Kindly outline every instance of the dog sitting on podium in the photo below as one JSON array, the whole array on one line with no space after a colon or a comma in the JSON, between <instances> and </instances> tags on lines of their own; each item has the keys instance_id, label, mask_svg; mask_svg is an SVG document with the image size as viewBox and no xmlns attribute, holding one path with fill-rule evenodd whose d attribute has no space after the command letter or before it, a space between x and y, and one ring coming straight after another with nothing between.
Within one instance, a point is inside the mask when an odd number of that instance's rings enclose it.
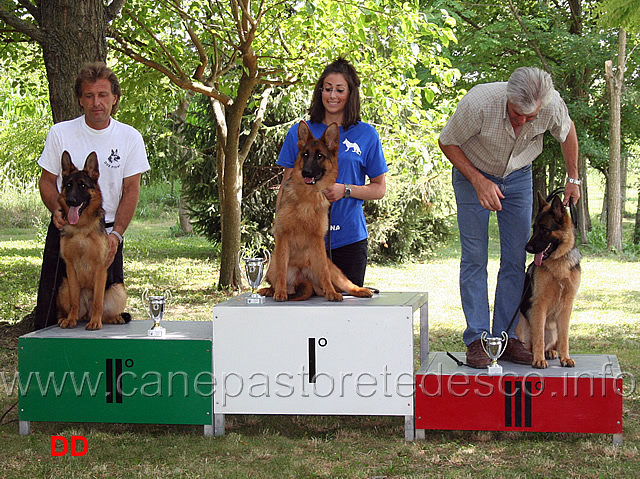
<instances>
[{"instance_id":1,"label":"dog sitting on podium","mask_svg":"<svg viewBox=\"0 0 640 479\"><path fill-rule=\"evenodd\" d=\"M534 261L528 267L525 281L523 298L520 307L520 319L515 330L517 336L533 354L533 367L543 369L548 367L547 359L558 359L563 367L575 367L575 361L569 357L569 326L574 300L579 287L581 276L581 254L576 246L575 206L570 199L571 217L570 217L556 189L546 201L538 191L539 211L534 222L532 235L526 246L527 252L534 254Z\"/></svg>"},{"instance_id":2,"label":"dog sitting on podium","mask_svg":"<svg viewBox=\"0 0 640 479\"><path fill-rule=\"evenodd\" d=\"M325 239L329 226L328 216L330 203L322 192L337 181L338 169L339 127L335 122L329 125L319 140L314 137L305 121L300 121L298 128L298 155L289 180L283 185L276 211L273 230L275 247L272 263L265 277L271 287L259 289L259 294L273 297L275 301L306 300L314 294L335 302L343 300L342 292L358 297L370 297L374 294L370 289L358 286L351 282L328 257L325 248Z\"/></svg>"},{"instance_id":3,"label":"dog sitting on podium","mask_svg":"<svg viewBox=\"0 0 640 479\"><path fill-rule=\"evenodd\" d=\"M60 232L60 253L65 262L67 273L60 286L57 297L58 324L63 328L74 328L79 320L89 320L86 330L100 330L103 323L121 324L130 321L130 315L123 312L126 306L127 295L123 283L115 283L105 290L107 278L109 244L104 222L104 211L102 207L102 195L98 184L99 170L96 152L88 154L82 171L78 170L72 162L69 154L66 150L62 156L62 187L58 200L67 223Z\"/></svg>"}]
</instances>

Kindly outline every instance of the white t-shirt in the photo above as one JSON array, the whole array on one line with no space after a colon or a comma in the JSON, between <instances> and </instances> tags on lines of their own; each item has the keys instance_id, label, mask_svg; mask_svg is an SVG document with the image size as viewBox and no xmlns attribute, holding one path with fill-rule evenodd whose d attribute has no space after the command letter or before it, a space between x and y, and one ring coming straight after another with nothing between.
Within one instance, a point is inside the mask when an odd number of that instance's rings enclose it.
<instances>
[{"instance_id":1,"label":"white t-shirt","mask_svg":"<svg viewBox=\"0 0 640 479\"><path fill-rule=\"evenodd\" d=\"M148 171L150 168L143 139L140 133L134 128L111 118L109 126L101 130L92 129L86 123L84 115L75 119L54 124L49 131L43 151L38 163L44 169L58 177L58 190L61 191L61 158L64 151L68 151L75 166L82 171L86 159L90 153L95 151L97 155L100 175L98 182L103 196L103 205L106 223L113 222L121 197L124 178Z\"/></svg>"}]
</instances>

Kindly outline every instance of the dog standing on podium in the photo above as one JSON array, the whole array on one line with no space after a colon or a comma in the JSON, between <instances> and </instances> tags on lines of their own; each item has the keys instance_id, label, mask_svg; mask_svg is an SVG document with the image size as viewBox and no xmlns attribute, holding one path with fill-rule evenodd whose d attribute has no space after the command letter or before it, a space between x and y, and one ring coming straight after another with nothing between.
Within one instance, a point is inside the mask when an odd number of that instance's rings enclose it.
<instances>
[{"instance_id":1,"label":"dog standing on podium","mask_svg":"<svg viewBox=\"0 0 640 479\"><path fill-rule=\"evenodd\" d=\"M527 252L534 254L534 262L528 267L520 310L521 316L515 330L517 336L533 354L533 367L543 369L548 367L547 359L560 359L560 364L565 367L575 367L575 361L569 357L569 326L574 300L579 287L581 276L581 254L576 246L576 225L572 219L575 215L573 210L571 218L556 191L545 200L538 191L539 211L534 222L532 236L526 246ZM570 208L576 209L570 199Z\"/></svg>"},{"instance_id":2,"label":"dog standing on podium","mask_svg":"<svg viewBox=\"0 0 640 479\"><path fill-rule=\"evenodd\" d=\"M336 182L338 171L339 126L335 123L329 125L319 140L314 137L305 121L301 121L298 128L298 154L290 179L284 184L276 211L273 231L275 242L275 248L272 263L265 277L271 287L259 289L259 294L273 297L275 301L306 300L314 294L325 297L330 301L343 301L341 291L357 297L370 297L374 294L371 289L358 286L351 282L328 257L325 248L325 238L329 225L328 219L330 204L323 191Z\"/></svg>"},{"instance_id":3,"label":"dog standing on podium","mask_svg":"<svg viewBox=\"0 0 640 479\"><path fill-rule=\"evenodd\" d=\"M69 153L65 151L62 156L62 188L58 199L67 223L61 231L60 246L60 253L65 262L67 275L63 280L57 296L58 324L63 328L74 328L79 320L89 320L86 330L100 330L103 323L121 324L130 321L130 315L123 312L126 306L127 295L123 283L112 284L105 292L107 276L108 239L104 223L104 211L102 207L102 195L98 185L99 169L95 151L87 157L83 170L79 171L72 162Z\"/></svg>"}]
</instances>

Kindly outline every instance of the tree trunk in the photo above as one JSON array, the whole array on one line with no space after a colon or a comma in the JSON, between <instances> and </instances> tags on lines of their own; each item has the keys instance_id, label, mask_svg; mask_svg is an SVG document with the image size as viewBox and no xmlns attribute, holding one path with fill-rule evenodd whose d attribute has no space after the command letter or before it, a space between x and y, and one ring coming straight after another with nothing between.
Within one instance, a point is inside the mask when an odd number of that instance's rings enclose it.
<instances>
[{"instance_id":1,"label":"tree trunk","mask_svg":"<svg viewBox=\"0 0 640 479\"><path fill-rule=\"evenodd\" d=\"M46 33L46 39L42 44L43 56L48 78L50 99L54 123L74 118L82 113L74 93L75 77L85 63L106 60L107 47L105 38L107 21L103 0L50 0L40 2L41 29Z\"/></svg>"},{"instance_id":2,"label":"tree trunk","mask_svg":"<svg viewBox=\"0 0 640 479\"><path fill-rule=\"evenodd\" d=\"M0 17L16 30L41 46L48 79L50 99L54 123L77 117L82 112L73 91L75 78L85 62L105 61L107 52L106 37L107 26L120 12L125 0L111 0L107 6L103 0L42 0L35 2L19 1L19 5L11 6L12 2L0 2Z\"/></svg>"},{"instance_id":3,"label":"tree trunk","mask_svg":"<svg viewBox=\"0 0 640 479\"><path fill-rule=\"evenodd\" d=\"M541 161L535 161L533 165L533 197L532 220L537 216L538 211L537 192L540 192L543 197L546 197L547 193L547 182L546 165Z\"/></svg>"},{"instance_id":4,"label":"tree trunk","mask_svg":"<svg viewBox=\"0 0 640 479\"><path fill-rule=\"evenodd\" d=\"M633 243L637 245L638 244L640 244L640 182L638 185L638 200L635 218L635 222L633 239Z\"/></svg>"},{"instance_id":5,"label":"tree trunk","mask_svg":"<svg viewBox=\"0 0 640 479\"><path fill-rule=\"evenodd\" d=\"M179 223L181 228L185 233L192 234L193 232L193 226L191 225L189 212L187 203L182 194L181 193L179 201L179 209L178 213L179 215Z\"/></svg>"},{"instance_id":6,"label":"tree trunk","mask_svg":"<svg viewBox=\"0 0 640 479\"><path fill-rule=\"evenodd\" d=\"M621 216L624 217L626 210L627 188L628 166L628 155L623 155L621 150L620 155L620 171L621 193Z\"/></svg>"},{"instance_id":7,"label":"tree trunk","mask_svg":"<svg viewBox=\"0 0 640 479\"><path fill-rule=\"evenodd\" d=\"M626 60L626 33L624 29L620 29L619 36L617 69L614 74L611 60L606 62L606 79L610 95L610 140L609 163L609 172L607 186L607 245L608 249L622 252L621 185L620 157L621 149L621 98L624 81L624 71Z\"/></svg>"},{"instance_id":8,"label":"tree trunk","mask_svg":"<svg viewBox=\"0 0 640 479\"><path fill-rule=\"evenodd\" d=\"M250 48L243 58L246 68L240 80L235 101L227 110L227 138L224 150L224 180L222 189L224 194L224 202L220 202L223 220L219 288L229 287L236 289L241 285L240 272L237 266L237 260L241 245L241 235L243 168L244 158L240 154L240 135L244 110L257 83L254 66L256 58Z\"/></svg>"},{"instance_id":9,"label":"tree trunk","mask_svg":"<svg viewBox=\"0 0 640 479\"><path fill-rule=\"evenodd\" d=\"M586 158L584 155L580 155L578 160L579 164L578 172L583 172L582 177L582 181L581 198L577 205L578 219L578 231L580 238L580 242L584 245L588 244L588 238L587 234L591 229L591 223L588 206L588 179L586 163Z\"/></svg>"}]
</instances>

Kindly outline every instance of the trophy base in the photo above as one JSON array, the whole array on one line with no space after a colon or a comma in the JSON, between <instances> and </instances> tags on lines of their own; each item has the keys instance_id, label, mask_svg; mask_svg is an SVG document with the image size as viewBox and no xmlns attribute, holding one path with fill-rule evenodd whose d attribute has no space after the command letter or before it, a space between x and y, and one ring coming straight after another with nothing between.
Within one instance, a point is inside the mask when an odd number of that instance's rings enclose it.
<instances>
[{"instance_id":1,"label":"trophy base","mask_svg":"<svg viewBox=\"0 0 640 479\"><path fill-rule=\"evenodd\" d=\"M166 328L160 326L150 329L147 331L148 337L164 337L166 332Z\"/></svg>"},{"instance_id":2,"label":"trophy base","mask_svg":"<svg viewBox=\"0 0 640 479\"><path fill-rule=\"evenodd\" d=\"M487 367L487 374L491 376L500 376L503 374L503 370L502 366L498 365L493 366L491 365Z\"/></svg>"},{"instance_id":3,"label":"trophy base","mask_svg":"<svg viewBox=\"0 0 640 479\"><path fill-rule=\"evenodd\" d=\"M248 304L264 304L265 300L265 297L257 294L253 295L252 295L245 298L245 303Z\"/></svg>"}]
</instances>

